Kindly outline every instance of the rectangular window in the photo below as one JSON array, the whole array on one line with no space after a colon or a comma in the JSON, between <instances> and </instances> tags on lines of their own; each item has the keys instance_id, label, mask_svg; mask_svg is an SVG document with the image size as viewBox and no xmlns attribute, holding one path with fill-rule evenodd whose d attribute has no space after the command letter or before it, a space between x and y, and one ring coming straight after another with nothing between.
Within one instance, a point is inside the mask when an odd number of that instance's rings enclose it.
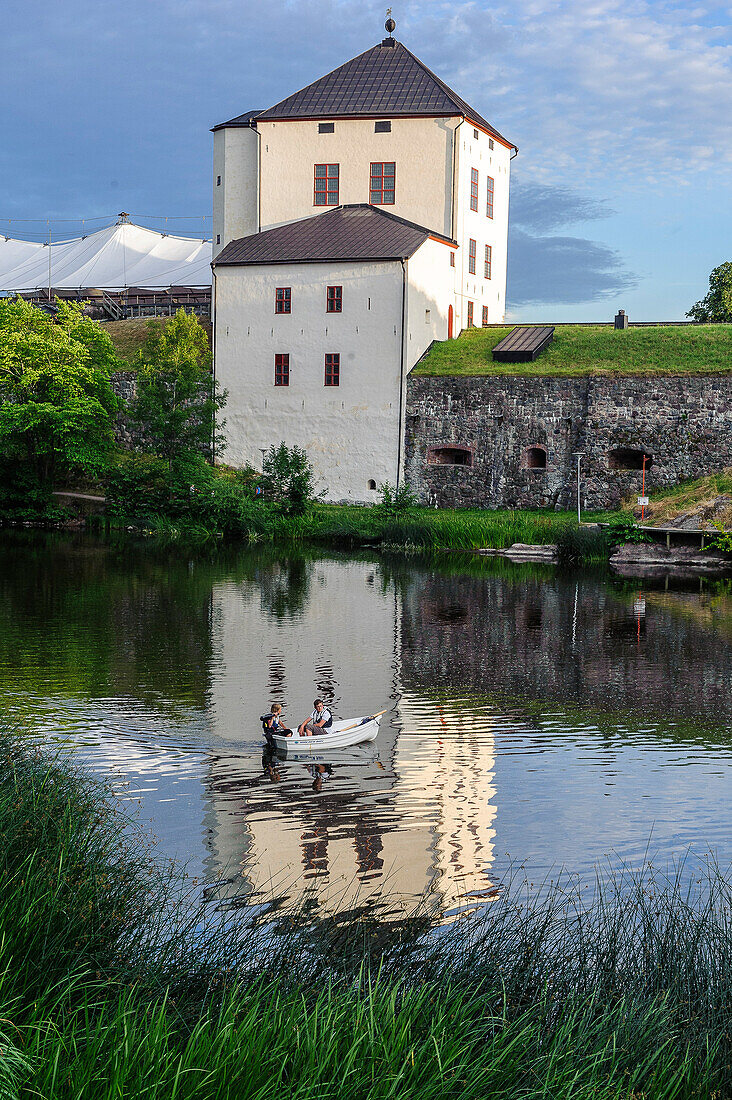
<instances>
[{"instance_id":1,"label":"rectangular window","mask_svg":"<svg viewBox=\"0 0 732 1100\"><path fill-rule=\"evenodd\" d=\"M325 358L325 378L324 382L325 386L339 386L339 380L340 358L340 353L326 353Z\"/></svg>"},{"instance_id":2,"label":"rectangular window","mask_svg":"<svg viewBox=\"0 0 732 1100\"><path fill-rule=\"evenodd\" d=\"M370 192L369 203L374 204L390 205L395 203L395 162L378 162L371 163L370 178Z\"/></svg>"},{"instance_id":3,"label":"rectangular window","mask_svg":"<svg viewBox=\"0 0 732 1100\"><path fill-rule=\"evenodd\" d=\"M275 314L291 314L291 287L276 287Z\"/></svg>"},{"instance_id":4,"label":"rectangular window","mask_svg":"<svg viewBox=\"0 0 732 1100\"><path fill-rule=\"evenodd\" d=\"M220 234L217 234L216 241L217 244L220 244L221 238Z\"/></svg>"},{"instance_id":5,"label":"rectangular window","mask_svg":"<svg viewBox=\"0 0 732 1100\"><path fill-rule=\"evenodd\" d=\"M473 168L471 172L470 201L470 210L478 212L478 201L479 179L478 170Z\"/></svg>"},{"instance_id":6,"label":"rectangular window","mask_svg":"<svg viewBox=\"0 0 732 1100\"><path fill-rule=\"evenodd\" d=\"M488 325L488 307L485 305L483 305L482 310L482 326L485 327Z\"/></svg>"},{"instance_id":7,"label":"rectangular window","mask_svg":"<svg viewBox=\"0 0 732 1100\"><path fill-rule=\"evenodd\" d=\"M217 178L217 186L221 186L221 175L218 175Z\"/></svg>"},{"instance_id":8,"label":"rectangular window","mask_svg":"<svg viewBox=\"0 0 732 1100\"><path fill-rule=\"evenodd\" d=\"M314 206L338 205L339 199L339 164L315 164L314 169Z\"/></svg>"},{"instance_id":9,"label":"rectangular window","mask_svg":"<svg viewBox=\"0 0 732 1100\"><path fill-rule=\"evenodd\" d=\"M342 312L342 286L327 286L327 312Z\"/></svg>"},{"instance_id":10,"label":"rectangular window","mask_svg":"<svg viewBox=\"0 0 732 1100\"><path fill-rule=\"evenodd\" d=\"M473 132L474 139L477 140L479 139L479 133L477 129L474 129Z\"/></svg>"},{"instance_id":11,"label":"rectangular window","mask_svg":"<svg viewBox=\"0 0 732 1100\"><path fill-rule=\"evenodd\" d=\"M473 327L473 302L468 300L467 309L467 327L469 328Z\"/></svg>"},{"instance_id":12,"label":"rectangular window","mask_svg":"<svg viewBox=\"0 0 732 1100\"><path fill-rule=\"evenodd\" d=\"M449 262L451 267L454 268L455 266L455 255L454 251L450 250L450 255Z\"/></svg>"},{"instance_id":13,"label":"rectangular window","mask_svg":"<svg viewBox=\"0 0 732 1100\"><path fill-rule=\"evenodd\" d=\"M491 219L493 219L494 198L494 178L489 176L487 178L487 197L486 216Z\"/></svg>"},{"instance_id":14,"label":"rectangular window","mask_svg":"<svg viewBox=\"0 0 732 1100\"><path fill-rule=\"evenodd\" d=\"M318 133L334 133L334 122L322 122L318 124Z\"/></svg>"},{"instance_id":15,"label":"rectangular window","mask_svg":"<svg viewBox=\"0 0 732 1100\"><path fill-rule=\"evenodd\" d=\"M492 246L486 244L485 249L485 255L484 278L490 280L492 276Z\"/></svg>"},{"instance_id":16,"label":"rectangular window","mask_svg":"<svg viewBox=\"0 0 732 1100\"><path fill-rule=\"evenodd\" d=\"M383 120L381 121L376 121L374 128L375 133L391 132L391 120Z\"/></svg>"},{"instance_id":17,"label":"rectangular window","mask_svg":"<svg viewBox=\"0 0 732 1100\"><path fill-rule=\"evenodd\" d=\"M469 273L474 274L476 273L476 253L477 245L475 239L469 239Z\"/></svg>"},{"instance_id":18,"label":"rectangular window","mask_svg":"<svg viewBox=\"0 0 732 1100\"><path fill-rule=\"evenodd\" d=\"M493 150L494 148L494 143L493 139L489 138L488 142L489 150Z\"/></svg>"},{"instance_id":19,"label":"rectangular window","mask_svg":"<svg viewBox=\"0 0 732 1100\"><path fill-rule=\"evenodd\" d=\"M275 373L274 382L275 386L289 386L289 353L283 354L278 354L275 354Z\"/></svg>"}]
</instances>

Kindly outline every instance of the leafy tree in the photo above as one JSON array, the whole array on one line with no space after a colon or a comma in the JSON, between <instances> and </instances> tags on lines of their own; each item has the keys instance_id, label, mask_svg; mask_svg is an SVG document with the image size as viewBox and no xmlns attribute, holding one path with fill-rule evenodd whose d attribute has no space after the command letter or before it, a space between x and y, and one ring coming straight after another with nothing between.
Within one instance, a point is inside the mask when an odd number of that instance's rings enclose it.
<instances>
[{"instance_id":1,"label":"leafy tree","mask_svg":"<svg viewBox=\"0 0 732 1100\"><path fill-rule=\"evenodd\" d=\"M96 475L106 467L113 444L113 427L117 401L112 391L110 375L118 364L112 342L99 324L84 316L82 304L57 301L56 319L22 299L0 301L0 451L2 455L2 479L6 497L10 481L19 480L28 491L34 483L47 491L58 479L79 472Z\"/></svg>"},{"instance_id":2,"label":"leafy tree","mask_svg":"<svg viewBox=\"0 0 732 1100\"><path fill-rule=\"evenodd\" d=\"M304 450L296 446L290 448L283 442L277 447L272 446L263 458L263 474L260 480L263 498L281 505L285 512L292 515L305 514L310 504L319 496L315 492L315 475Z\"/></svg>"},{"instance_id":3,"label":"leafy tree","mask_svg":"<svg viewBox=\"0 0 732 1100\"><path fill-rule=\"evenodd\" d=\"M140 352L137 380L137 394L131 405L132 418L139 424L145 449L151 449L171 466L174 461L202 453L210 457L224 448L223 421L217 423L216 414L225 405L227 394L220 390L212 375L212 359L207 334L195 316L180 309L162 330L151 330Z\"/></svg>"},{"instance_id":4,"label":"leafy tree","mask_svg":"<svg viewBox=\"0 0 732 1100\"><path fill-rule=\"evenodd\" d=\"M686 316L697 322L714 323L732 323L732 261L727 261L712 270L709 279L709 290L706 296L692 307Z\"/></svg>"}]
</instances>

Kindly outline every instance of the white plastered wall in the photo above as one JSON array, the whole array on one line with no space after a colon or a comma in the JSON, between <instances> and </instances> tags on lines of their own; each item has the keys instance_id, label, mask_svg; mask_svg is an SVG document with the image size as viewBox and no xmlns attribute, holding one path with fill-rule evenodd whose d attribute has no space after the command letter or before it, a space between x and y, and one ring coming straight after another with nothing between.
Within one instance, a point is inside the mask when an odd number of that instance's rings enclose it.
<instances>
[{"instance_id":1,"label":"white plastered wall","mask_svg":"<svg viewBox=\"0 0 732 1100\"><path fill-rule=\"evenodd\" d=\"M375 119L334 120L334 133L318 133L319 120L271 122L258 119L257 126L261 134L261 228L265 229L321 212L328 208L314 206L314 164L319 163L338 163L340 167L339 204L369 203L370 163L392 161L396 163L396 203L383 209L444 235L451 236L453 169L453 132L460 118L391 119L391 133L374 133Z\"/></svg>"},{"instance_id":2,"label":"white plastered wall","mask_svg":"<svg viewBox=\"0 0 732 1100\"><path fill-rule=\"evenodd\" d=\"M256 131L249 127L226 127L214 132L213 213L213 254L214 258L229 241L249 235L258 231L258 137Z\"/></svg>"},{"instance_id":3,"label":"white plastered wall","mask_svg":"<svg viewBox=\"0 0 732 1100\"><path fill-rule=\"evenodd\" d=\"M368 481L396 483L399 457L399 416L402 327L402 265L392 261L379 263L301 264L217 268L215 282L216 376L229 395L225 412L228 446L221 459L233 465L261 468L263 450L283 441L304 448L330 500L377 501L379 493L368 489ZM340 386L324 386L324 358L327 351L340 353ZM290 386L274 386L274 354L290 354ZM288 315L275 315L275 290L279 285L292 287L292 312ZM343 312L326 313L326 286L339 284L343 289Z\"/></svg>"},{"instance_id":4,"label":"white plastered wall","mask_svg":"<svg viewBox=\"0 0 732 1100\"><path fill-rule=\"evenodd\" d=\"M450 254L457 251L442 242L429 239L407 260L408 282L407 305L407 335L406 358L407 370L410 370L434 340L443 340L447 339L448 308L453 301L455 269L450 266Z\"/></svg>"},{"instance_id":5,"label":"white plastered wall","mask_svg":"<svg viewBox=\"0 0 732 1100\"><path fill-rule=\"evenodd\" d=\"M511 150L494 138L493 149L489 148L489 135L479 129L477 140L474 135L475 127L466 119L457 131L457 157L455 205L455 237L461 245L456 259L456 320L454 335L467 326L467 302L472 299L474 306L474 326L481 326L483 304L488 306L488 323L502 322L505 316L510 158ZM471 171L474 167L478 172L478 212L470 210ZM488 175L494 179L494 209L492 220L486 216ZM491 280L484 278L485 244L492 246ZM476 274L469 273L469 240L476 240Z\"/></svg>"}]
</instances>

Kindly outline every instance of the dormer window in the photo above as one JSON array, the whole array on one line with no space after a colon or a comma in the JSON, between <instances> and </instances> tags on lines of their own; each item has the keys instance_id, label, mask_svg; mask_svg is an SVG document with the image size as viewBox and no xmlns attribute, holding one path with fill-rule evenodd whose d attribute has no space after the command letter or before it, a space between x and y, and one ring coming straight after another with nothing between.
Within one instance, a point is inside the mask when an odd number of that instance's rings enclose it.
<instances>
[{"instance_id":1,"label":"dormer window","mask_svg":"<svg viewBox=\"0 0 732 1100\"><path fill-rule=\"evenodd\" d=\"M391 132L391 120L381 120L375 122L374 129L374 133L386 133Z\"/></svg>"}]
</instances>

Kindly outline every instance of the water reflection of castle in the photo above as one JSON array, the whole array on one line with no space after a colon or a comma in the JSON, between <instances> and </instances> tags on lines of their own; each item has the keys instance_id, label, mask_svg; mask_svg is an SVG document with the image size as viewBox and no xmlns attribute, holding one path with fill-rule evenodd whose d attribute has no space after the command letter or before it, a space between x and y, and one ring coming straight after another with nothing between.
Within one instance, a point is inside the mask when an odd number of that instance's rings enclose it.
<instances>
[{"instance_id":1,"label":"water reflection of castle","mask_svg":"<svg viewBox=\"0 0 732 1100\"><path fill-rule=\"evenodd\" d=\"M223 748L211 759L208 834L211 871L235 878L226 892L300 896L304 888L329 908L388 899L388 904L410 910L424 894L433 905L446 910L469 892L491 887L485 875L492 862L494 829L493 736L487 719L465 718L458 707L403 688L401 681L401 597L392 584L384 585L373 563L323 561L297 564L300 599L283 601L282 595L290 590L290 566L276 564L253 585L215 585L212 609L218 670L210 698L214 727L224 740L242 728L242 714L247 716L247 740L259 739L251 719L266 684L270 699L285 703L290 721L297 721L317 693L344 717L391 705L377 742L378 760L371 748L316 759L325 765L315 774L303 760L253 764L251 755ZM262 611L268 622L262 645Z\"/></svg>"}]
</instances>

